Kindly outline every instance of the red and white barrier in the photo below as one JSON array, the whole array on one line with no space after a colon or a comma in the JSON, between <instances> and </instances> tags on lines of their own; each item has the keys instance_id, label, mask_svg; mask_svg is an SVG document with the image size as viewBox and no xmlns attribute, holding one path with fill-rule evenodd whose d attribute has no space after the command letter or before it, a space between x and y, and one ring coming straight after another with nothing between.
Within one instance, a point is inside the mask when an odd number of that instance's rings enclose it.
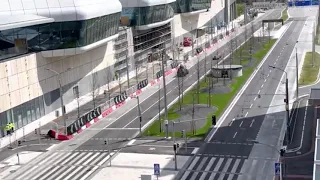
<instances>
[{"instance_id":1,"label":"red and white barrier","mask_svg":"<svg viewBox=\"0 0 320 180\"><path fill-rule=\"evenodd\" d=\"M129 101L135 96L139 95L140 94L148 88L148 87L153 86L160 82L160 78L154 80L145 87L133 93L123 102L116 105L114 105L103 112L101 114L99 117L95 118L83 126L75 133L71 135L58 134L57 139L61 141L73 139L72 138L75 136L79 134L84 131L84 130L97 122L102 119L106 117L114 111L119 108L126 104ZM171 69L166 72L165 71L165 76L167 76L171 74L176 71L177 71L177 68L173 68L175 69ZM55 130L52 130L52 136L55 136L56 132Z\"/></svg>"}]
</instances>

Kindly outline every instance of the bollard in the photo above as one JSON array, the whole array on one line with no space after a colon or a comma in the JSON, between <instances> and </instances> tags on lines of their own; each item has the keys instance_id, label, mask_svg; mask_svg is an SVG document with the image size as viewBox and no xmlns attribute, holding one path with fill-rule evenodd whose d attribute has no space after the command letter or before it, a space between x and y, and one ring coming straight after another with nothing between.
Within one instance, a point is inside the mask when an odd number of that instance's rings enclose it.
<instances>
[{"instance_id":1,"label":"bollard","mask_svg":"<svg viewBox=\"0 0 320 180\"><path fill-rule=\"evenodd\" d=\"M168 120L163 121L165 122L166 133L166 137L167 139L169 135L168 134Z\"/></svg>"}]
</instances>

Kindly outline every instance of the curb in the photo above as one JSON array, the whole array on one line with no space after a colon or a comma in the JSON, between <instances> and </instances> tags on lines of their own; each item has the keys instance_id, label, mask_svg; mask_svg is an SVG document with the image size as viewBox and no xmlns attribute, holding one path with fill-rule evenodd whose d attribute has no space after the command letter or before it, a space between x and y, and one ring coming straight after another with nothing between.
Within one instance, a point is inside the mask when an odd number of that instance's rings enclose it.
<instances>
[{"instance_id":1,"label":"curb","mask_svg":"<svg viewBox=\"0 0 320 180\"><path fill-rule=\"evenodd\" d=\"M96 118L92 119L91 121L87 123L83 126L75 133L71 135L58 134L57 136L57 140L63 141L72 139L74 137L82 132L87 128L96 123L100 120L106 117L114 111L119 108L126 104L129 101L135 96L140 94L148 88L148 87L153 86L160 82L162 77L155 79L145 87L133 93L124 101L116 105L114 105L101 113L101 115ZM177 71L177 68L173 68L165 72L165 77L171 74L176 71ZM51 129L52 133L51 135L55 137L56 135L56 131Z\"/></svg>"}]
</instances>

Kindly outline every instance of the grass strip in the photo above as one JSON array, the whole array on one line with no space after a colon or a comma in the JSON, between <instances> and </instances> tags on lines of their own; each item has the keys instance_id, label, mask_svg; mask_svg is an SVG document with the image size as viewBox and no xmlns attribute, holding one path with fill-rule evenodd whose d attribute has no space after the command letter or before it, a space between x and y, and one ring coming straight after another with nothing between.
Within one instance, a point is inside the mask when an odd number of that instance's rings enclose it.
<instances>
[{"instance_id":1,"label":"grass strip","mask_svg":"<svg viewBox=\"0 0 320 180\"><path fill-rule=\"evenodd\" d=\"M256 67L261 61L271 48L276 41L276 39L272 39L271 41L264 44L262 48L253 55L254 60L255 58L254 66L243 69L243 73L241 77L232 78L235 80L233 84L230 85L232 91L228 93L222 94L212 94L211 97L212 106L216 107L217 111L213 113L208 114L206 124L201 128L197 130L195 134L190 133L192 132L187 132L187 137L204 137L208 131L211 127L211 118L214 113L218 119L224 111L228 106L230 102L238 92L248 79ZM143 132L143 136L165 136L165 132L163 130L160 134L159 128L160 130L160 123L157 119L150 127ZM179 118L181 116L174 111L179 107L179 103L175 103L168 111L168 120L174 120ZM194 87L193 89L184 95L183 105L188 105L192 104L193 98L193 93L198 87ZM207 104L209 96L208 93L200 93L199 104ZM200 84L201 88L205 87L208 85L203 79ZM181 132L176 132L175 134L176 138L181 136ZM244 48L249 46L244 45L238 49L240 50ZM245 65L245 60L243 60L241 65ZM168 134L172 137L172 132ZM234 53L234 56L237 56L237 53ZM163 119L163 116L160 118Z\"/></svg>"},{"instance_id":2,"label":"grass strip","mask_svg":"<svg viewBox=\"0 0 320 180\"><path fill-rule=\"evenodd\" d=\"M316 52L315 51L315 56L314 61L313 63L312 56L312 52L307 52L304 58L304 61L301 73L299 79L299 85L310 85L316 82L316 81L318 77L320 61L320 54Z\"/></svg>"}]
</instances>

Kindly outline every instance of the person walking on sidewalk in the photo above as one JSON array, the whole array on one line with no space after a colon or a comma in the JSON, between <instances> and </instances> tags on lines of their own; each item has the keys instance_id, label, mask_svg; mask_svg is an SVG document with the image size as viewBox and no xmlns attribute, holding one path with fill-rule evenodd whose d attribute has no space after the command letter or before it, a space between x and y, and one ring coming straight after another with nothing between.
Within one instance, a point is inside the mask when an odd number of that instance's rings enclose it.
<instances>
[{"instance_id":1,"label":"person walking on sidewalk","mask_svg":"<svg viewBox=\"0 0 320 180\"><path fill-rule=\"evenodd\" d=\"M10 122L12 123L8 123L4 128L4 131L8 134L6 135L11 135L14 131L15 126L14 123Z\"/></svg>"}]
</instances>

